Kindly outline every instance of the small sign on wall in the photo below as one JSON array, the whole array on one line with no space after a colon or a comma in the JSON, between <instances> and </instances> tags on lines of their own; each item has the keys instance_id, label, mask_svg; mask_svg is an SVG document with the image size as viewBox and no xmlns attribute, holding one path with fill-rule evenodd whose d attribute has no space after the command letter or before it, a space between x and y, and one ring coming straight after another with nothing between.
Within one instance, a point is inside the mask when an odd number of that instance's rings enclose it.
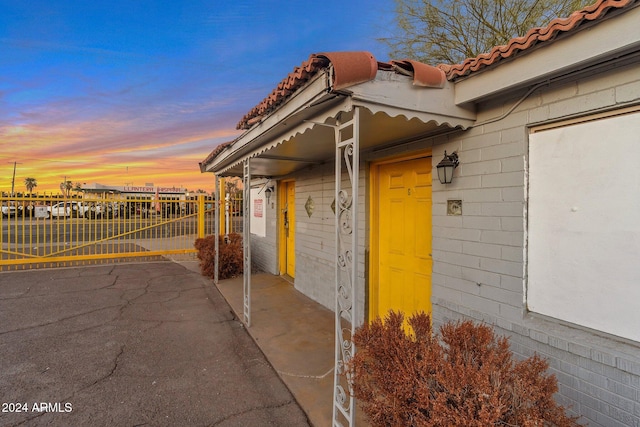
<instances>
[{"instance_id":1,"label":"small sign on wall","mask_svg":"<svg viewBox=\"0 0 640 427\"><path fill-rule=\"evenodd\" d=\"M262 237L266 237L266 218L264 209L265 203L265 191L260 192L260 188L252 188L250 191L250 232L255 235Z\"/></svg>"},{"instance_id":2,"label":"small sign on wall","mask_svg":"<svg viewBox=\"0 0 640 427\"><path fill-rule=\"evenodd\" d=\"M258 218L262 218L263 216L263 210L264 200L262 199L254 199L254 206L253 213L254 217Z\"/></svg>"}]
</instances>

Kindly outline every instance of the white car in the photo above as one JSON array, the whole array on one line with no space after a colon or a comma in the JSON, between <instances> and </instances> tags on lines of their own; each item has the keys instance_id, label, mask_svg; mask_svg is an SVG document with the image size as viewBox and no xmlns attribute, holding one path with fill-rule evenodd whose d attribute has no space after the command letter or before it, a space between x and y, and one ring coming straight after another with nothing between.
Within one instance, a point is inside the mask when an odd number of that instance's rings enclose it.
<instances>
[{"instance_id":1,"label":"white car","mask_svg":"<svg viewBox=\"0 0 640 427\"><path fill-rule=\"evenodd\" d=\"M111 204L93 203L84 207L84 216L89 219L113 218L115 212Z\"/></svg>"},{"instance_id":2,"label":"white car","mask_svg":"<svg viewBox=\"0 0 640 427\"><path fill-rule=\"evenodd\" d=\"M84 206L81 202L69 201L65 202L60 202L54 205L47 207L48 216L51 218L56 217L84 217L86 212L88 208Z\"/></svg>"},{"instance_id":3,"label":"white car","mask_svg":"<svg viewBox=\"0 0 640 427\"><path fill-rule=\"evenodd\" d=\"M15 205L15 202L8 202L8 205L5 201L1 207L1 209L3 217L15 217L17 212L17 209Z\"/></svg>"}]
</instances>

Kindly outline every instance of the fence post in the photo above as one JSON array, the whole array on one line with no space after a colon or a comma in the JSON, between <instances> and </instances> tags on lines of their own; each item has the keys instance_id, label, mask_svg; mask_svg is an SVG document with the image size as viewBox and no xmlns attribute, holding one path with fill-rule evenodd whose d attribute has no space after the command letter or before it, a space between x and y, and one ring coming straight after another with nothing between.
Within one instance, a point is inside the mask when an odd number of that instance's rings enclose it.
<instances>
[{"instance_id":1,"label":"fence post","mask_svg":"<svg viewBox=\"0 0 640 427\"><path fill-rule=\"evenodd\" d=\"M199 194L198 197L198 238L205 238L205 199L203 194Z\"/></svg>"}]
</instances>

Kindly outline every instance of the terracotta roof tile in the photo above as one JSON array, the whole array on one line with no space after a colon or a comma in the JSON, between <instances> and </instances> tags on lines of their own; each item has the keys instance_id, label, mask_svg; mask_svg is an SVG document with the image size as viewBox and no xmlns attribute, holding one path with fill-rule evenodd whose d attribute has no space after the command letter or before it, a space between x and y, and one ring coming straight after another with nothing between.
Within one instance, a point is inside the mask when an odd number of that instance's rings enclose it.
<instances>
[{"instance_id":1,"label":"terracotta roof tile","mask_svg":"<svg viewBox=\"0 0 640 427\"><path fill-rule=\"evenodd\" d=\"M233 143L233 141L229 141L222 143L215 147L211 153L201 162L200 161L200 166L201 172L206 172L204 169L209 162L210 162L218 156L222 151Z\"/></svg>"},{"instance_id":2,"label":"terracotta roof tile","mask_svg":"<svg viewBox=\"0 0 640 427\"><path fill-rule=\"evenodd\" d=\"M598 0L597 2L573 13L567 18L558 18L553 20L545 27L533 28L524 36L511 39L506 45L494 47L490 52L481 54L455 65L441 64L435 67L412 60L405 60L385 62L377 62L369 52L337 52L313 54L279 83L271 93L243 117L237 125L237 129L248 129L265 115L272 111L287 100L293 93L308 82L312 77L332 63L336 72L333 84L335 90L373 79L378 69L413 76L414 85L430 87L443 87L446 79L453 81L508 59L541 43L552 41L560 35L577 30L586 23L603 19L616 10L633 7L639 0ZM201 162L201 169L215 158L227 147L234 142L230 141L219 145Z\"/></svg>"},{"instance_id":3,"label":"terracotta roof tile","mask_svg":"<svg viewBox=\"0 0 640 427\"><path fill-rule=\"evenodd\" d=\"M634 4L639 0L598 0L597 2L573 13L568 18L557 18L553 20L545 27L539 27L529 30L526 35L512 39L505 45L494 47L490 52L481 54L476 57L467 59L461 63L454 65L441 64L437 67L445 72L448 80L455 80L495 64L505 59L512 58L520 52L525 51L540 43L551 41L562 34L576 30L584 24L604 18L612 11L628 7Z\"/></svg>"},{"instance_id":4,"label":"terracotta roof tile","mask_svg":"<svg viewBox=\"0 0 640 427\"><path fill-rule=\"evenodd\" d=\"M377 73L378 67L378 63L372 54L368 52L360 51L358 52L335 52L321 53L316 56L327 58L334 68L334 72L332 86L332 90L339 90L360 83L374 79Z\"/></svg>"},{"instance_id":5,"label":"terracotta roof tile","mask_svg":"<svg viewBox=\"0 0 640 427\"><path fill-rule=\"evenodd\" d=\"M407 70L409 74L413 76L414 82L413 84L417 86L432 87L443 88L446 81L445 75L443 71L435 67L413 60L406 59L399 61L391 61L391 63L398 72L398 68Z\"/></svg>"},{"instance_id":6,"label":"terracotta roof tile","mask_svg":"<svg viewBox=\"0 0 640 427\"><path fill-rule=\"evenodd\" d=\"M377 63L373 55L367 52L331 52L310 55L309 59L298 66L285 78L277 86L265 99L245 115L237 125L237 129L248 129L264 115L271 111L281 104L299 88L305 84L316 74L331 63L342 71L334 76L333 88L340 89L359 82L374 79L377 68Z\"/></svg>"},{"instance_id":7,"label":"terracotta roof tile","mask_svg":"<svg viewBox=\"0 0 640 427\"><path fill-rule=\"evenodd\" d=\"M265 115L277 108L297 90L304 85L316 74L321 70L332 64L334 69L332 86L332 90L339 90L360 83L374 79L378 70L394 71L400 74L412 76L415 85L420 86L442 88L446 81L444 73L435 67L410 60L394 61L387 63L377 61L371 53L362 51L354 52L330 52L313 54L278 84L276 88L261 102L244 116L237 125L237 129L248 129Z\"/></svg>"},{"instance_id":8,"label":"terracotta roof tile","mask_svg":"<svg viewBox=\"0 0 640 427\"><path fill-rule=\"evenodd\" d=\"M297 89L302 86L321 69L325 67L329 64L329 60L324 57L320 57L312 54L307 61L303 62L300 66L295 67L293 71L289 73L265 99L246 114L235 127L238 129L247 129L265 114L279 105L293 93Z\"/></svg>"},{"instance_id":9,"label":"terracotta roof tile","mask_svg":"<svg viewBox=\"0 0 640 427\"><path fill-rule=\"evenodd\" d=\"M567 18L558 18L553 20L545 27L533 28L524 36L511 39L506 45L494 47L490 52L481 54L455 65L441 64L436 67L410 60L379 62L368 52L336 52L313 54L279 83L273 91L239 121L236 129L248 129L264 116L275 109L320 71L332 63L336 72L334 76L334 91L354 84L373 79L377 70L395 71L402 74L409 74L413 76L415 85L434 87L443 87L444 81L438 68L448 80L455 80L514 56L541 43L550 42L562 34L575 31L585 24L605 18L610 12L632 6L640 0L598 0L597 2L573 13Z\"/></svg>"}]
</instances>

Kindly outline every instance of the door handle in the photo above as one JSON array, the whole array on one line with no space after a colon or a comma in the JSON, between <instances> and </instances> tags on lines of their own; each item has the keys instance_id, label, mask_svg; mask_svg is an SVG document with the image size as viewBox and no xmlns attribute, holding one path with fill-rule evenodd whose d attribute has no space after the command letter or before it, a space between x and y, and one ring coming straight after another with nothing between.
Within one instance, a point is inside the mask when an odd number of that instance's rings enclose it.
<instances>
[{"instance_id":1,"label":"door handle","mask_svg":"<svg viewBox=\"0 0 640 427\"><path fill-rule=\"evenodd\" d=\"M284 217L284 226L286 237L288 237L289 233L289 225L288 214L288 210L286 207L283 211Z\"/></svg>"}]
</instances>

